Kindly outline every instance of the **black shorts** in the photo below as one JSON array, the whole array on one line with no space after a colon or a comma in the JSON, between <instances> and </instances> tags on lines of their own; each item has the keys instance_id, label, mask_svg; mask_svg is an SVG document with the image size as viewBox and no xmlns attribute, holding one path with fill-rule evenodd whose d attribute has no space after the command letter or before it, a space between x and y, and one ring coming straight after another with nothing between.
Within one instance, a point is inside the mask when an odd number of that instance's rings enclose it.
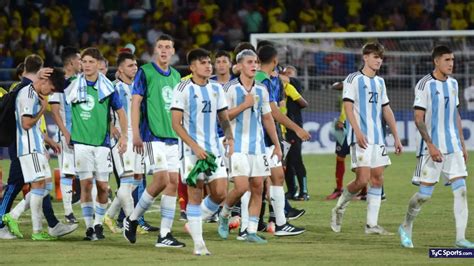
<instances>
[{"instance_id":1,"label":"black shorts","mask_svg":"<svg viewBox=\"0 0 474 266\"><path fill-rule=\"evenodd\" d=\"M337 142L336 140L336 148L335 153L340 157L346 157L349 153L350 155L350 148L347 142L347 138L346 136L342 145Z\"/></svg>"}]
</instances>

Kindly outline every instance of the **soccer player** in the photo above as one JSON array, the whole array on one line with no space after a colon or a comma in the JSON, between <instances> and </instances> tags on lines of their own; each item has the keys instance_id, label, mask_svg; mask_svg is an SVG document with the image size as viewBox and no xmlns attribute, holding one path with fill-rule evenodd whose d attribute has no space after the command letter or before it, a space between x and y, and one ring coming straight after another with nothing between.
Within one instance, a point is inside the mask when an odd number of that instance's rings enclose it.
<instances>
[{"instance_id":1,"label":"soccer player","mask_svg":"<svg viewBox=\"0 0 474 266\"><path fill-rule=\"evenodd\" d=\"M179 165L179 158L178 137L172 128L170 107L172 103L173 89L180 81L181 77L177 70L170 66L171 59L175 52L173 40L171 36L164 34L156 39L155 47L156 61L141 66L135 78L132 95L132 130L134 151L145 156L145 164L147 171L153 171L153 182L147 187L131 215L123 220L124 236L131 244L136 242L137 219L143 215L150 207L158 195L163 192L160 203L161 213L161 221L160 232L155 247L182 247L186 245L174 238L171 232L176 206Z\"/></svg>"},{"instance_id":2,"label":"soccer player","mask_svg":"<svg viewBox=\"0 0 474 266\"><path fill-rule=\"evenodd\" d=\"M52 186L50 181L51 173L44 145L45 140L43 134L40 129L40 121L47 106L47 102L46 97L55 91L64 88L64 72L56 68L47 79L38 79L32 83L20 89L16 99L16 108L15 113L17 124L17 155L19 159L25 183L29 183L31 187L29 203L30 205L33 230L32 235L32 240L51 240L55 238L43 231L42 224L42 208L43 198L49 195L49 191ZM48 138L49 145L56 145Z\"/></svg>"},{"instance_id":3,"label":"soccer player","mask_svg":"<svg viewBox=\"0 0 474 266\"><path fill-rule=\"evenodd\" d=\"M215 71L215 75L211 77L211 79L216 81L223 86L227 83L232 79L235 77L230 73L232 66L231 57L229 53L225 51L221 50L220 50L216 52L214 65Z\"/></svg>"},{"instance_id":4,"label":"soccer player","mask_svg":"<svg viewBox=\"0 0 474 266\"><path fill-rule=\"evenodd\" d=\"M255 80L264 84L267 88L269 92L269 97L272 116L276 122L283 124L287 128L293 130L300 139L304 141L310 139L310 134L288 118L287 116L281 113L278 104L282 99L282 92L278 86L272 80L270 75L278 64L278 54L275 47L268 45L264 45L258 49L258 55L261 65L261 70L257 72ZM274 235L279 236L286 236L302 234L306 230L299 228L287 223L284 210L285 204L285 197L283 185L284 183L284 172L281 160L272 155L276 145L266 133L265 140L266 148L266 154L269 159L271 174L270 198L274 210L276 226ZM280 136L281 138L281 132L279 132Z\"/></svg>"},{"instance_id":5,"label":"soccer player","mask_svg":"<svg viewBox=\"0 0 474 266\"><path fill-rule=\"evenodd\" d=\"M454 53L446 46L436 46L432 52L432 58L434 65L434 71L420 79L415 87L414 114L415 123L418 130L417 155L418 163L411 183L419 185L419 191L414 194L409 202L405 219L399 229L402 247L413 248L412 237L412 229L414 220L421 210L421 206L431 198L435 185L439 180L441 174L452 188L454 200L454 214L456 229L456 239L455 246L462 248L474 248L474 244L465 238L465 233L468 220L467 191L465 179L467 175L466 163L468 156L464 141L463 129L458 108L459 104L459 89L457 80L452 77L454 65Z\"/></svg>"},{"instance_id":6,"label":"soccer player","mask_svg":"<svg viewBox=\"0 0 474 266\"><path fill-rule=\"evenodd\" d=\"M212 65L208 50L194 49L187 54L187 61L192 72L192 78L182 82L175 88L171 107L173 128L182 141L182 165L183 173L182 177L183 183L199 160L210 160L207 156L215 155L216 170L210 176L203 173L198 175L196 187L188 185L188 193L189 201L187 207L188 228L194 243L194 255L209 255L210 253L206 247L202 234L202 218L201 210L202 192L205 180L209 184L210 194L205 201L206 211L210 216L217 211L221 202L226 198L227 184L227 175L223 159L224 154L220 154L217 132L217 118L225 134L225 145L227 145L227 156L231 156L233 152L233 135L228 116L225 94L219 83L209 80L212 73Z\"/></svg>"},{"instance_id":7,"label":"soccer player","mask_svg":"<svg viewBox=\"0 0 474 266\"><path fill-rule=\"evenodd\" d=\"M256 234L257 230L262 199L263 185L263 180L271 174L266 154L263 127L276 145L272 155L281 160L282 154L269 103L268 91L263 84L255 83L255 76L258 65L258 58L255 52L247 49L242 51L235 57L241 73L239 77L226 84L224 88L229 106L229 116L235 137L234 152L230 159L230 176L234 183L234 188L228 194L223 208L220 215L218 231L221 238L226 239L229 233L228 221L230 217L232 208L245 192L250 189L249 220L245 239L250 242L261 243L268 242Z\"/></svg>"},{"instance_id":8,"label":"soccer player","mask_svg":"<svg viewBox=\"0 0 474 266\"><path fill-rule=\"evenodd\" d=\"M109 64L108 60L103 57L102 57L100 61L99 59L99 72L106 76L108 72L108 68Z\"/></svg>"},{"instance_id":9,"label":"soccer player","mask_svg":"<svg viewBox=\"0 0 474 266\"><path fill-rule=\"evenodd\" d=\"M57 91L48 100L51 107L51 111L52 117L59 129L59 142L61 146L61 153L58 157L58 159L61 175L61 185L60 185L66 222L71 223L79 223L74 215L72 207L73 189L72 184L75 176L74 157L74 152L70 141L71 139L70 133L71 129L71 106L66 103L65 99L64 90ZM80 56L78 48L66 47L62 50L61 57L66 80L65 88L75 79L77 74L81 71Z\"/></svg>"},{"instance_id":10,"label":"soccer player","mask_svg":"<svg viewBox=\"0 0 474 266\"><path fill-rule=\"evenodd\" d=\"M142 181L142 175L144 172L142 165L142 156L133 151L131 117L132 89L133 85L133 81L138 69L136 60L134 55L128 52L121 52L117 58L117 72L118 78L115 83L115 87L118 94L124 110L127 115L128 129L128 138L127 150L121 155L117 145L113 146L112 151L113 163L119 178L118 182L119 186L116 196L112 202L104 218L104 222L114 234L117 232L114 218L122 206L126 216L131 215L134 205L132 193L138 183ZM112 131L111 133L114 140L120 139L120 131L117 129L118 125L115 114L114 115L111 127Z\"/></svg>"},{"instance_id":11,"label":"soccer player","mask_svg":"<svg viewBox=\"0 0 474 266\"><path fill-rule=\"evenodd\" d=\"M384 79L378 76L377 72L383 63L384 47L378 43L367 43L362 48L364 65L362 69L349 75L344 81L343 90L344 109L350 125L348 142L351 150L352 168L356 174L356 179L349 183L332 210L331 228L335 232L340 232L343 215L348 205L354 196L370 182L367 200L367 220L365 230L365 234L374 234L387 235L391 234L378 224L378 216L380 207L383 182L383 170L391 163L386 149L382 123L382 118L386 121L392 132L394 139L395 152L398 156L402 151L402 146L397 131L394 115L390 106Z\"/></svg>"},{"instance_id":12,"label":"soccer player","mask_svg":"<svg viewBox=\"0 0 474 266\"><path fill-rule=\"evenodd\" d=\"M119 119L121 131L117 146L121 154L126 150L128 134L127 118L118 94L113 85L99 70L99 62L103 57L97 48L90 47L85 49L81 54L83 74L79 75L68 87L65 92L67 104L71 104L72 114L71 141L74 145L74 152L76 172L81 182L81 206L86 228L86 235L84 240L100 240L105 238L103 231L103 220L108 204L108 183L109 175L112 171L112 163L110 151L110 136L109 132L110 122L110 109L116 112ZM98 193L94 219L94 205L92 201L92 192L93 180L95 180Z\"/></svg>"}]
</instances>

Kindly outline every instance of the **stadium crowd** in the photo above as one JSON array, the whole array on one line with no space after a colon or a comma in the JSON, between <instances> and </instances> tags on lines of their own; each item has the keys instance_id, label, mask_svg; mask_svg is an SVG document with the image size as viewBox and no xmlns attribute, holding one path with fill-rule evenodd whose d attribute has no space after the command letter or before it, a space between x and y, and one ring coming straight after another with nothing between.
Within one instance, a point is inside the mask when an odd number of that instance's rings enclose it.
<instances>
[{"instance_id":1,"label":"stadium crowd","mask_svg":"<svg viewBox=\"0 0 474 266\"><path fill-rule=\"evenodd\" d=\"M166 33L176 37L176 54L173 59L172 64L184 64L185 52L192 48L202 47L212 50L232 50L240 41L247 40L251 33L266 32L274 33L297 32L335 32L425 30L461 30L474 28L474 0L447 0L443 1L423 0L381 1L343 0L325 1L321 0L235 1L209 0L174 0L110 1L34 0L36 1L4 1L0 11L0 68L14 68L32 51L45 59L45 65L60 65L61 61L59 55L62 47L73 46L80 48L96 45L111 65L115 65L115 59L121 47L128 43L134 44L139 59L149 63L153 55L153 43L157 36ZM0 72L1 80L12 79L12 72Z\"/></svg>"}]
</instances>

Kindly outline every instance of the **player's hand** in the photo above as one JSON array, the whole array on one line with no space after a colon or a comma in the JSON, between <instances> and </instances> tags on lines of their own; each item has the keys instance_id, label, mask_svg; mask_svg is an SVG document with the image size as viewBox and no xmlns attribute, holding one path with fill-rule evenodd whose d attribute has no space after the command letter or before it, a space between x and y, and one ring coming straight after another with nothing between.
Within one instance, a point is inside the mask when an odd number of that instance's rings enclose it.
<instances>
[{"instance_id":1,"label":"player's hand","mask_svg":"<svg viewBox=\"0 0 474 266\"><path fill-rule=\"evenodd\" d=\"M336 130L342 130L344 127L344 123L339 121L337 121L335 126L336 128Z\"/></svg>"},{"instance_id":2,"label":"player's hand","mask_svg":"<svg viewBox=\"0 0 474 266\"><path fill-rule=\"evenodd\" d=\"M65 139L66 143L68 146L68 147L72 149L73 147L73 145L71 143L71 136L69 132L67 131L62 133L64 134L63 135Z\"/></svg>"},{"instance_id":3,"label":"player's hand","mask_svg":"<svg viewBox=\"0 0 474 266\"><path fill-rule=\"evenodd\" d=\"M61 145L60 147L59 143L54 142L49 144L51 148L54 152L56 154L60 154L61 152Z\"/></svg>"},{"instance_id":4,"label":"player's hand","mask_svg":"<svg viewBox=\"0 0 474 266\"><path fill-rule=\"evenodd\" d=\"M272 156L272 158L276 156L277 157L279 162L282 160L283 156L283 154L280 146L279 145L275 145L275 147L273 151L271 158Z\"/></svg>"},{"instance_id":5,"label":"player's hand","mask_svg":"<svg viewBox=\"0 0 474 266\"><path fill-rule=\"evenodd\" d=\"M400 155L402 153L403 149L403 145L402 145L400 140L398 139L396 139L394 145L395 149L395 153L396 155Z\"/></svg>"},{"instance_id":6,"label":"player's hand","mask_svg":"<svg viewBox=\"0 0 474 266\"><path fill-rule=\"evenodd\" d=\"M223 144L225 148L226 146L226 152L225 156L228 158L230 158L234 152L234 140L232 139L224 139Z\"/></svg>"},{"instance_id":7,"label":"player's hand","mask_svg":"<svg viewBox=\"0 0 474 266\"><path fill-rule=\"evenodd\" d=\"M246 108L250 108L254 106L255 103L254 96L253 94L248 94L244 96L244 105Z\"/></svg>"},{"instance_id":8,"label":"player's hand","mask_svg":"<svg viewBox=\"0 0 474 266\"><path fill-rule=\"evenodd\" d=\"M136 134L134 134L133 139L133 151L137 153L138 154L143 155L144 151L144 148L143 143L141 137Z\"/></svg>"},{"instance_id":9,"label":"player's hand","mask_svg":"<svg viewBox=\"0 0 474 266\"><path fill-rule=\"evenodd\" d=\"M118 143L118 150L119 154L122 154L126 152L127 148L127 143L128 141L127 136L120 136Z\"/></svg>"},{"instance_id":10,"label":"player's hand","mask_svg":"<svg viewBox=\"0 0 474 266\"><path fill-rule=\"evenodd\" d=\"M53 68L45 67L46 68L41 68L37 73L37 77L40 79L47 79L52 73L54 69Z\"/></svg>"},{"instance_id":11,"label":"player's hand","mask_svg":"<svg viewBox=\"0 0 474 266\"><path fill-rule=\"evenodd\" d=\"M443 157L440 151L437 147L432 144L428 144L428 150L431 157L434 162L441 162L443 161Z\"/></svg>"},{"instance_id":12,"label":"player's hand","mask_svg":"<svg viewBox=\"0 0 474 266\"><path fill-rule=\"evenodd\" d=\"M121 135L119 130L114 126L112 126L110 132L111 130L111 133L112 137L116 139L117 141L120 137L120 135Z\"/></svg>"},{"instance_id":13,"label":"player's hand","mask_svg":"<svg viewBox=\"0 0 474 266\"><path fill-rule=\"evenodd\" d=\"M298 128L295 132L299 138L303 141L308 141L311 137L311 135L307 131L300 127L301 128Z\"/></svg>"},{"instance_id":14,"label":"player's hand","mask_svg":"<svg viewBox=\"0 0 474 266\"><path fill-rule=\"evenodd\" d=\"M197 158L201 160L205 160L207 158L207 154L205 150L203 149L198 145L197 145L191 149L193 150L193 151Z\"/></svg>"},{"instance_id":15,"label":"player's hand","mask_svg":"<svg viewBox=\"0 0 474 266\"><path fill-rule=\"evenodd\" d=\"M465 163L467 163L468 159L469 156L466 148L464 146L462 150L463 150L463 155Z\"/></svg>"},{"instance_id":16,"label":"player's hand","mask_svg":"<svg viewBox=\"0 0 474 266\"><path fill-rule=\"evenodd\" d=\"M368 142L365 136L361 133L357 134L356 132L356 137L357 143L361 148L366 149L368 146Z\"/></svg>"}]
</instances>

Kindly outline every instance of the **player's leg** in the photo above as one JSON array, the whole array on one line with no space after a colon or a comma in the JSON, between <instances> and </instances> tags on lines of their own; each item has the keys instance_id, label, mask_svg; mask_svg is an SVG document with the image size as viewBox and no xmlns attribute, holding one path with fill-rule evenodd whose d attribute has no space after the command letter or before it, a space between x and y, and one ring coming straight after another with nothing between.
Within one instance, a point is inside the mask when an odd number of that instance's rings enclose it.
<instances>
[{"instance_id":1,"label":"player's leg","mask_svg":"<svg viewBox=\"0 0 474 266\"><path fill-rule=\"evenodd\" d=\"M264 244L268 242L266 240L257 235L257 231L259 222L259 217L262 200L263 184L264 177L260 176L256 177L250 177L249 187L251 196L250 197L248 212L249 214L247 231L248 233L246 240L253 243Z\"/></svg>"},{"instance_id":2,"label":"player's leg","mask_svg":"<svg viewBox=\"0 0 474 266\"><path fill-rule=\"evenodd\" d=\"M187 188L186 184L183 184L181 176L179 176L178 179L179 183L178 184L178 194L179 200L178 200L180 208L180 216L179 220L182 221L187 221L186 212L186 206L188 202L188 197Z\"/></svg>"},{"instance_id":3,"label":"player's leg","mask_svg":"<svg viewBox=\"0 0 474 266\"><path fill-rule=\"evenodd\" d=\"M305 166L303 162L302 153L302 145L301 141L297 140L291 145L294 150L292 154L293 158L292 160L293 162L293 168L295 169L295 173L298 180L299 191L298 196L298 200L302 200L304 201L309 200L307 180L307 174Z\"/></svg>"},{"instance_id":4,"label":"player's leg","mask_svg":"<svg viewBox=\"0 0 474 266\"><path fill-rule=\"evenodd\" d=\"M58 157L58 161L60 169L61 175L60 184L62 199L66 222L71 223L77 223L77 219L74 215L72 206L73 190L73 180L75 176L74 157L74 152L65 141L62 137L61 140L61 153Z\"/></svg>"},{"instance_id":5,"label":"player's leg","mask_svg":"<svg viewBox=\"0 0 474 266\"><path fill-rule=\"evenodd\" d=\"M221 211L219 217L219 221L218 232L219 236L223 239L227 239L229 232L229 227L228 223L231 216L232 209L235 204L249 189L249 180L248 176L238 175L240 176L232 176L239 173L234 170L231 174L231 178L233 178L234 188L228 192L224 202L224 206ZM232 163L237 164L236 156L232 155ZM248 209L248 205L246 206L242 205L243 207ZM233 169L235 169L236 165L233 165ZM242 163L238 164L242 166ZM218 203L217 206L218 209Z\"/></svg>"},{"instance_id":6,"label":"player's leg","mask_svg":"<svg viewBox=\"0 0 474 266\"><path fill-rule=\"evenodd\" d=\"M194 247L193 254L198 255L211 255L207 248L203 239L202 230L202 217L200 204L201 204L204 183L202 180L198 180L196 186L197 187L188 186L188 204L186 208L186 212L188 220L188 224L189 232L192 238L194 243Z\"/></svg>"},{"instance_id":7,"label":"player's leg","mask_svg":"<svg viewBox=\"0 0 474 266\"><path fill-rule=\"evenodd\" d=\"M343 144L342 145L337 142L336 143L336 166L335 175L336 183L336 187L332 194L328 195L326 198L327 200L331 200L339 198L341 196L343 189L343 179L345 172L345 159L348 154L350 154L350 148L348 144L347 143L347 139L345 139Z\"/></svg>"},{"instance_id":8,"label":"player's leg","mask_svg":"<svg viewBox=\"0 0 474 266\"><path fill-rule=\"evenodd\" d=\"M385 166L380 166L382 167L372 168L371 171L370 186L367 193L367 219L366 223L365 232L367 234L391 235L393 235L378 224L378 220L379 212L381 204L381 200L383 181L383 173Z\"/></svg>"}]
</instances>

